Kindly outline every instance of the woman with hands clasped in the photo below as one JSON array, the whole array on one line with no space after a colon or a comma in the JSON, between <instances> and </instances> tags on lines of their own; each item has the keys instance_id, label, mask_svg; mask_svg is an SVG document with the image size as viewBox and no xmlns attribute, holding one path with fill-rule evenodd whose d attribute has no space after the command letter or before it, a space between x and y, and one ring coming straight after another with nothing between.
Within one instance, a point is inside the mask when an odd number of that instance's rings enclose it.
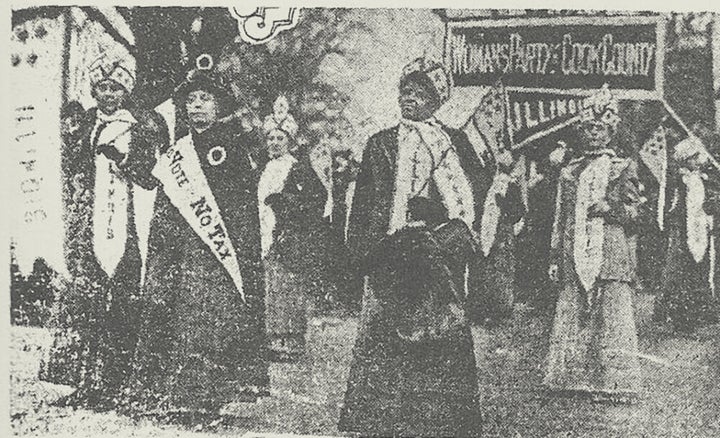
<instances>
[{"instance_id":1,"label":"woman with hands clasped","mask_svg":"<svg viewBox=\"0 0 720 438\"><path fill-rule=\"evenodd\" d=\"M592 107L587 109L580 125L582 155L570 161L560 174L552 238L553 261L548 273L560 288L551 338L544 385L551 390L567 394L586 394L599 401L609 400L627 402L636 394L639 370L637 337L633 311L633 300L636 262L633 235L643 201L635 163L630 159L618 157L611 144L619 119L616 103L607 89Z\"/></svg>"}]
</instances>

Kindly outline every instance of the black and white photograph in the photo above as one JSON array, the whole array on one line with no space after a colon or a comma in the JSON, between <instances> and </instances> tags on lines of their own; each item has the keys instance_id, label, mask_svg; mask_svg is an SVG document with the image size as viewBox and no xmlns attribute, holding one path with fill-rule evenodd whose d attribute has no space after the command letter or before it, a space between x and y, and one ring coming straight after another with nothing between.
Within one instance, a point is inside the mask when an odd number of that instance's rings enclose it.
<instances>
[{"instance_id":1,"label":"black and white photograph","mask_svg":"<svg viewBox=\"0 0 720 438\"><path fill-rule=\"evenodd\" d=\"M7 332L8 432L15 436L320 438L411 437L719 437L720 429L720 13L701 8L600 9L543 9L540 1L532 9L458 8L450 4L309 6L205 5L199 2L161 5L10 4L4 100L7 109L2 193L7 235Z\"/></svg>"}]
</instances>

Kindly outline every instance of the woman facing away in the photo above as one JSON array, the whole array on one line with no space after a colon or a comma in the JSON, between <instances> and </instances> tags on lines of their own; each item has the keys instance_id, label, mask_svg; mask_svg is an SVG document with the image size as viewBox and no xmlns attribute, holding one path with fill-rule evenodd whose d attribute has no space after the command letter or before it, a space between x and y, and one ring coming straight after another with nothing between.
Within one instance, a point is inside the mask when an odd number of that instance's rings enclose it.
<instances>
[{"instance_id":1,"label":"woman facing away","mask_svg":"<svg viewBox=\"0 0 720 438\"><path fill-rule=\"evenodd\" d=\"M130 394L128 409L132 412L217 417L222 407L231 402L254 402L259 397L268 395L269 377L265 351L264 302L264 277L260 254L260 228L257 205L257 181L248 156L250 137L245 133L236 133L218 120L230 112L232 97L218 76L207 70L192 71L175 96L175 102L184 109L191 132L161 154L153 173L160 185L150 236L147 275L143 291L143 304L134 378L128 390Z\"/></svg>"},{"instance_id":2,"label":"woman facing away","mask_svg":"<svg viewBox=\"0 0 720 438\"><path fill-rule=\"evenodd\" d=\"M562 170L559 181L552 240L553 262L550 267L550 277L561 285L551 336L544 385L551 390L567 394L586 394L598 400L630 401L637 393L640 370L636 329L633 311L633 300L636 262L633 238L643 202L635 161L618 157L610 144L618 122L617 105L606 88L586 115L580 126L583 155L572 160Z\"/></svg>"},{"instance_id":3,"label":"woman facing away","mask_svg":"<svg viewBox=\"0 0 720 438\"><path fill-rule=\"evenodd\" d=\"M287 100L281 96L275 103L275 111L265 119L264 128L270 161L266 165L260 177L258 192L263 255L266 277L266 324L272 358L278 361L297 361L305 352L305 339L309 298L320 286L317 281L322 258L320 240L323 227L322 218L327 192L310 165L308 157L297 157L291 152L294 148L298 128L292 116L287 111Z\"/></svg>"}]
</instances>

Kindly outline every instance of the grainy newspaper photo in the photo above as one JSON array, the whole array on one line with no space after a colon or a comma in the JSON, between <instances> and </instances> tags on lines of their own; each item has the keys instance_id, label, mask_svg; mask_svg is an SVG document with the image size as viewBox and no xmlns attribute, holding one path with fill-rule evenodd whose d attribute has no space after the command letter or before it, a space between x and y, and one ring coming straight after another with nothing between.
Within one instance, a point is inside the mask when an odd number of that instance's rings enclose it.
<instances>
[{"instance_id":1,"label":"grainy newspaper photo","mask_svg":"<svg viewBox=\"0 0 720 438\"><path fill-rule=\"evenodd\" d=\"M9 419L13 435L184 437L709 437L720 436L720 162L720 15L709 12L414 8L209 7L195 6L12 6L9 39L9 127L2 159L8 166L4 211L10 225Z\"/></svg>"}]
</instances>

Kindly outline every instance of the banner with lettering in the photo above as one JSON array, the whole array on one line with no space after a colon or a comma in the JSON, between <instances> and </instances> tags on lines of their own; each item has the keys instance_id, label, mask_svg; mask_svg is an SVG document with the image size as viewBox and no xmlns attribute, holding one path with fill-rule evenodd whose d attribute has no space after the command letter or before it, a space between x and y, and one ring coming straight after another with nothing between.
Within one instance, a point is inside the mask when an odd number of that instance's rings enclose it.
<instances>
[{"instance_id":1,"label":"banner with lettering","mask_svg":"<svg viewBox=\"0 0 720 438\"><path fill-rule=\"evenodd\" d=\"M518 91L509 93L508 122L513 133L513 138L516 145L550 131L564 127L565 123L577 116L589 105L589 97L574 96L559 94L545 94ZM596 93L597 89L587 90Z\"/></svg>"},{"instance_id":2,"label":"banner with lettering","mask_svg":"<svg viewBox=\"0 0 720 438\"><path fill-rule=\"evenodd\" d=\"M508 93L508 124L513 136L514 148L521 148L537 139L571 124L587 104L587 98L607 83L617 98L628 100L660 100L663 95L663 73L665 38L665 22L662 16L615 16L609 17L569 16L546 18L515 18L451 21L447 26L445 61L455 89L477 90L478 95L501 79Z\"/></svg>"},{"instance_id":3,"label":"banner with lettering","mask_svg":"<svg viewBox=\"0 0 720 438\"><path fill-rule=\"evenodd\" d=\"M194 231L208 247L216 258L223 266L232 279L243 300L245 300L243 282L237 257L213 193L202 170L200 162L192 142L192 137L188 135L180 139L163 154L159 157L158 162L153 171L153 175L161 181L163 191Z\"/></svg>"},{"instance_id":4,"label":"banner with lettering","mask_svg":"<svg viewBox=\"0 0 720 438\"><path fill-rule=\"evenodd\" d=\"M509 91L528 91L553 94L583 94L607 84L623 99L654 99L662 97L665 24L661 16L634 16L596 17L578 16L568 17L458 21L448 23L446 43L446 62L455 87L490 86L500 78Z\"/></svg>"},{"instance_id":5,"label":"banner with lettering","mask_svg":"<svg viewBox=\"0 0 720 438\"><path fill-rule=\"evenodd\" d=\"M63 15L56 18L38 17L16 26L10 40L9 49L12 66L9 70L9 89L14 90L6 96L12 108L10 126L11 140L5 145L7 153L4 157L8 166L8 185L3 188L7 196L5 216L9 219L9 234L13 244L15 261L23 275L29 275L33 270L35 260L41 258L58 273L67 273L63 252L63 231L61 157L62 144L60 122L60 109L62 105L61 82L63 67L63 40L67 29Z\"/></svg>"}]
</instances>

